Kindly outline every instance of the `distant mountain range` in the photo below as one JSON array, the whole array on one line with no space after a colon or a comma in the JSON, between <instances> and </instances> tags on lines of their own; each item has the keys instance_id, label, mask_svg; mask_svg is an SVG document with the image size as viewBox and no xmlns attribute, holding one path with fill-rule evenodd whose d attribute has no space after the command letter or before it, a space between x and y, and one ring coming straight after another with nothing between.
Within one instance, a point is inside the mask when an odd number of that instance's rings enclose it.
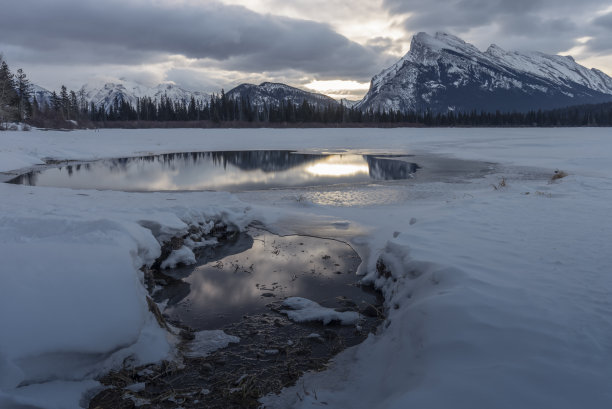
<instances>
[{"instance_id":1,"label":"distant mountain range","mask_svg":"<svg viewBox=\"0 0 612 409\"><path fill-rule=\"evenodd\" d=\"M181 102L188 104L192 97L197 101L207 101L211 95L197 91L190 91L173 84L160 84L155 87L147 87L139 84L131 83L108 83L100 88L85 86L86 98L91 104L92 101L97 108L103 105L108 107L112 105L117 98L136 106L137 98L149 97L154 100L159 100L164 96L175 102Z\"/></svg>"},{"instance_id":2,"label":"distant mountain range","mask_svg":"<svg viewBox=\"0 0 612 409\"><path fill-rule=\"evenodd\" d=\"M325 95L306 91L280 83L242 84L225 93L228 97L248 99L253 107L278 106L285 100L300 106L304 101L319 108L344 106L361 110L386 111L392 110L442 113L450 111L515 111L522 112L612 101L612 78L597 69L588 69L577 63L569 56L550 55L538 52L508 52L493 44L484 52L457 37L442 32L431 36L422 32L412 38L410 51L396 63L373 77L369 91L361 101L335 100ZM136 106L137 98L149 97L159 101L164 95L173 101L188 104L192 97L198 102L206 103L210 98L210 94L185 89L175 84L161 84L155 87L147 87L134 83L106 83L102 87L83 86L83 94L88 103L92 103L98 108L102 106L109 107L118 99ZM50 103L51 92L33 85L33 94L39 102Z\"/></svg>"},{"instance_id":3,"label":"distant mountain range","mask_svg":"<svg viewBox=\"0 0 612 409\"><path fill-rule=\"evenodd\" d=\"M120 83L107 83L98 88L87 84L82 87L83 94L88 104L93 103L96 108L104 107L109 108L114 104L115 100L127 102L136 107L137 98L147 97L160 102L162 95L175 102L181 102L188 104L192 97L198 102L206 102L211 98L209 94L203 92L187 90L174 84L160 84L154 87L147 87L140 84L127 82ZM37 100L39 104L50 104L51 100L52 92L34 84L32 88L33 95ZM77 90L80 94L81 90Z\"/></svg>"},{"instance_id":4,"label":"distant mountain range","mask_svg":"<svg viewBox=\"0 0 612 409\"><path fill-rule=\"evenodd\" d=\"M164 96L175 102L189 103L192 97L198 102L207 103L211 95L202 92L187 90L173 84L161 84L155 87L147 87L139 84L129 83L108 83L98 88L87 85L83 87L85 98L89 104L93 103L96 108L105 107L110 108L115 100L127 102L136 107L137 98L147 97L159 101ZM279 106L282 101L290 101L299 106L305 101L312 105L321 108L329 106L340 106L339 102L325 95L306 91L283 84L265 82L259 85L249 84L242 84L225 93L227 97L236 99L240 98L249 100L252 106L261 108L265 105L270 106ZM38 102L50 103L52 92L38 86L34 85L32 91ZM351 102L345 102L346 107Z\"/></svg>"}]
</instances>

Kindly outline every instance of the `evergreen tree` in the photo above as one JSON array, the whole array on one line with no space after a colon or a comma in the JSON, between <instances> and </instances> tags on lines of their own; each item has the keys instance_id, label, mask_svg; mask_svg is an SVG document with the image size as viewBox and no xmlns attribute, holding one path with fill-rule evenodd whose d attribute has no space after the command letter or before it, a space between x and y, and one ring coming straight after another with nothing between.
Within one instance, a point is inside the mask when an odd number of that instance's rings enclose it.
<instances>
[{"instance_id":1,"label":"evergreen tree","mask_svg":"<svg viewBox=\"0 0 612 409\"><path fill-rule=\"evenodd\" d=\"M41 116L42 112L42 110L40 106L36 97L34 95L32 98L32 112L31 117L34 118Z\"/></svg>"},{"instance_id":2,"label":"evergreen tree","mask_svg":"<svg viewBox=\"0 0 612 409\"><path fill-rule=\"evenodd\" d=\"M29 81L26 75L20 67L17 72L15 83L15 88L17 95L17 115L20 122L24 121L31 113L32 108L30 103L31 93L31 86Z\"/></svg>"},{"instance_id":3,"label":"evergreen tree","mask_svg":"<svg viewBox=\"0 0 612 409\"><path fill-rule=\"evenodd\" d=\"M69 93L69 119L73 119L76 120L80 119L79 104L77 96L75 92L71 90Z\"/></svg>"},{"instance_id":4,"label":"evergreen tree","mask_svg":"<svg viewBox=\"0 0 612 409\"><path fill-rule=\"evenodd\" d=\"M87 115L88 107L87 98L87 94L85 86L82 86L77 93L78 104L78 108L79 116L84 117L88 116Z\"/></svg>"},{"instance_id":5,"label":"evergreen tree","mask_svg":"<svg viewBox=\"0 0 612 409\"><path fill-rule=\"evenodd\" d=\"M56 119L61 117L62 106L60 97L57 95L56 91L53 91L50 99L51 109L53 115Z\"/></svg>"},{"instance_id":6,"label":"evergreen tree","mask_svg":"<svg viewBox=\"0 0 612 409\"><path fill-rule=\"evenodd\" d=\"M60 98L59 107L60 114L63 119L65 119L69 118L70 104L70 100L68 91L66 87L67 86L62 85L59 97Z\"/></svg>"},{"instance_id":7,"label":"evergreen tree","mask_svg":"<svg viewBox=\"0 0 612 409\"><path fill-rule=\"evenodd\" d=\"M0 54L0 128L7 122L15 119L17 112L15 104L17 97L15 90L14 75L11 73L7 64Z\"/></svg>"}]
</instances>

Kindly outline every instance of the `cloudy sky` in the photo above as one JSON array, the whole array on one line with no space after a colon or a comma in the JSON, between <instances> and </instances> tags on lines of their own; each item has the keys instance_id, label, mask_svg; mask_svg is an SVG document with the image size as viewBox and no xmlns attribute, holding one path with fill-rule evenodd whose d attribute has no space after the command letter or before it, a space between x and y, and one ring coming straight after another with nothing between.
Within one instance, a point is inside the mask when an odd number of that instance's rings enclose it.
<instances>
[{"instance_id":1,"label":"cloudy sky","mask_svg":"<svg viewBox=\"0 0 612 409\"><path fill-rule=\"evenodd\" d=\"M368 0L38 0L3 0L0 30L0 51L12 69L23 68L33 82L50 89L57 89L62 83L75 90L85 83L93 84L121 80L153 85L163 82L173 82L188 88L210 92L228 89L243 82L276 81L329 94L334 97L360 98L367 90L370 78L383 68L391 64L408 51L412 35L420 31L430 32L444 31L458 36L482 49L493 43L507 50L536 50L548 53L572 54L582 65L598 68L612 76L612 5L608 0Z\"/></svg>"}]
</instances>

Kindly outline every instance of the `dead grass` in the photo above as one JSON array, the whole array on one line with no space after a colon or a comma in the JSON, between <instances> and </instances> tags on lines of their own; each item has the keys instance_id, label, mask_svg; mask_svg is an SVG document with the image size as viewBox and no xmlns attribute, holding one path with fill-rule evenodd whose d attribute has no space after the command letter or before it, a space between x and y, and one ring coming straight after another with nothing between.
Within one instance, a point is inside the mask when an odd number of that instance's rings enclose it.
<instances>
[{"instance_id":1,"label":"dead grass","mask_svg":"<svg viewBox=\"0 0 612 409\"><path fill-rule=\"evenodd\" d=\"M547 192L537 191L536 190L535 195L538 196L550 198L552 198L552 194Z\"/></svg>"},{"instance_id":2,"label":"dead grass","mask_svg":"<svg viewBox=\"0 0 612 409\"><path fill-rule=\"evenodd\" d=\"M148 296L146 298L149 310L154 316L159 326L167 330L170 330L166 322L166 321L161 312L154 301Z\"/></svg>"},{"instance_id":3,"label":"dead grass","mask_svg":"<svg viewBox=\"0 0 612 409\"><path fill-rule=\"evenodd\" d=\"M559 170L557 170L559 169L555 170L553 175L550 180L551 183L556 181L557 180L564 178L569 175L565 171Z\"/></svg>"},{"instance_id":4,"label":"dead grass","mask_svg":"<svg viewBox=\"0 0 612 409\"><path fill-rule=\"evenodd\" d=\"M502 177L501 181L497 184L491 184L491 185L494 189L495 190L502 190L506 188L507 187L507 183L504 177Z\"/></svg>"},{"instance_id":5,"label":"dead grass","mask_svg":"<svg viewBox=\"0 0 612 409\"><path fill-rule=\"evenodd\" d=\"M379 258L377 261L376 266L377 273L379 277L383 277L387 279L391 277L392 275L391 271L389 270L382 259L383 258Z\"/></svg>"}]
</instances>

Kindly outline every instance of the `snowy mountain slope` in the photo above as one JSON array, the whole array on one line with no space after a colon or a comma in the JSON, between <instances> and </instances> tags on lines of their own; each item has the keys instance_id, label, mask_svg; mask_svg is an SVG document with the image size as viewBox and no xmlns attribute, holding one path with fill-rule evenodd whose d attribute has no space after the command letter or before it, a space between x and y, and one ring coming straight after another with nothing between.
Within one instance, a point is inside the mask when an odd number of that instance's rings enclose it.
<instances>
[{"instance_id":1,"label":"snowy mountain slope","mask_svg":"<svg viewBox=\"0 0 612 409\"><path fill-rule=\"evenodd\" d=\"M338 101L346 108L351 108L353 107L361 101L359 100L351 100L344 98L343 98Z\"/></svg>"},{"instance_id":2,"label":"snowy mountain slope","mask_svg":"<svg viewBox=\"0 0 612 409\"><path fill-rule=\"evenodd\" d=\"M612 100L612 78L597 69L588 69L578 64L570 56L549 55L538 52L508 52L493 44L484 53L472 45L452 35L441 33L431 36L425 33L419 33L412 38L410 51L395 64L373 77L370 89L364 98L356 107L363 109L399 110L404 111L429 109L434 112L443 112L450 110L525 111L531 109L546 109L586 103L594 103Z\"/></svg>"},{"instance_id":3,"label":"snowy mountain slope","mask_svg":"<svg viewBox=\"0 0 612 409\"><path fill-rule=\"evenodd\" d=\"M46 89L35 84L31 84L31 91L32 95L31 98L36 98L37 103L42 106L42 105L46 105L46 106L50 105L51 98L52 92Z\"/></svg>"},{"instance_id":4,"label":"snowy mountain slope","mask_svg":"<svg viewBox=\"0 0 612 409\"><path fill-rule=\"evenodd\" d=\"M154 100L159 101L163 95L175 102L180 102L189 103L192 95L196 101L207 101L210 95L197 91L190 91L173 84L160 84L155 87L148 87L134 83L124 82L122 83L106 83L101 88L97 88L85 85L86 98L98 108L102 106L109 107L113 104L116 99L125 101L135 106L138 98L149 97Z\"/></svg>"},{"instance_id":5,"label":"snowy mountain slope","mask_svg":"<svg viewBox=\"0 0 612 409\"><path fill-rule=\"evenodd\" d=\"M280 83L275 83L265 82L259 85L249 84L242 84L234 88L227 92L227 97L247 99L248 98L251 104L255 106L262 107L264 104L269 105L279 106L282 100L289 100L298 106L305 101L318 107L323 108L329 106L336 106L340 104L332 98L322 94L309 92Z\"/></svg>"}]
</instances>

